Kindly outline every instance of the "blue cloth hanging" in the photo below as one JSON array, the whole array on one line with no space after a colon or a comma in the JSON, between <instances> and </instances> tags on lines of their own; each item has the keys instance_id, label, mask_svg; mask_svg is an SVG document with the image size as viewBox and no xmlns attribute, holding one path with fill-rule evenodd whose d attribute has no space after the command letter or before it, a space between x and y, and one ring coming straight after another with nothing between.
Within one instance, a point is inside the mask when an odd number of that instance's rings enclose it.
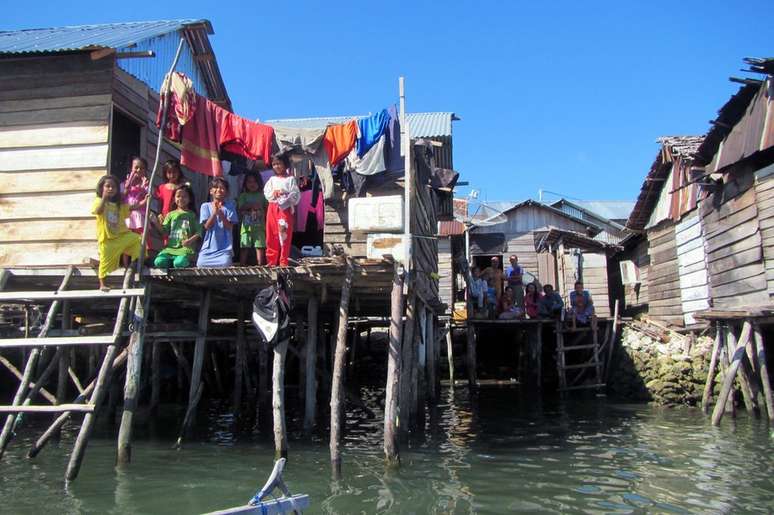
<instances>
[{"instance_id":1,"label":"blue cloth hanging","mask_svg":"<svg viewBox=\"0 0 774 515\"><path fill-rule=\"evenodd\" d=\"M358 157L362 157L379 139L384 133L389 121L389 115L386 109L385 109L367 118L358 120L358 125L360 136L358 139L356 148Z\"/></svg>"}]
</instances>

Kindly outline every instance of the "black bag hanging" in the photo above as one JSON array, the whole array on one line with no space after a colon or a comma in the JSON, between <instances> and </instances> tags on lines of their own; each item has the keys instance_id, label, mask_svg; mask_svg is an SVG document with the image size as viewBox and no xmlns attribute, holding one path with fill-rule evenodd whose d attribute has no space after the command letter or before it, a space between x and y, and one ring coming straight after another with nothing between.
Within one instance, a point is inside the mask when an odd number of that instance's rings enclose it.
<instances>
[{"instance_id":1,"label":"black bag hanging","mask_svg":"<svg viewBox=\"0 0 774 515\"><path fill-rule=\"evenodd\" d=\"M289 300L284 279L280 277L276 283L259 291L254 298L253 305L252 322L265 345L271 350L281 339L289 337L289 317L290 311Z\"/></svg>"}]
</instances>

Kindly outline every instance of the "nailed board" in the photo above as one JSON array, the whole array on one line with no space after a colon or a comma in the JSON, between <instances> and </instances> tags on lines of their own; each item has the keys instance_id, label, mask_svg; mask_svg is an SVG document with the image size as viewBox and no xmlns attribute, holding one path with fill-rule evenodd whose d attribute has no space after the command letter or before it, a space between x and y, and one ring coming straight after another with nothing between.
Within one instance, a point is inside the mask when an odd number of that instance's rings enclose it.
<instances>
[{"instance_id":1,"label":"nailed board","mask_svg":"<svg viewBox=\"0 0 774 515\"><path fill-rule=\"evenodd\" d=\"M0 172L35 170L50 170L96 168L107 168L108 144L92 144L90 145L83 145L60 147L9 149L0 150Z\"/></svg>"},{"instance_id":2,"label":"nailed board","mask_svg":"<svg viewBox=\"0 0 774 515\"><path fill-rule=\"evenodd\" d=\"M56 220L34 220L0 221L0 243L46 241L66 240L71 241L96 241L96 222L94 217L87 218Z\"/></svg>"},{"instance_id":3,"label":"nailed board","mask_svg":"<svg viewBox=\"0 0 774 515\"><path fill-rule=\"evenodd\" d=\"M16 243L12 245L0 245L0 266L4 267L15 266L67 265L72 264L87 264L89 259L98 257L96 237L93 243L85 242L29 243Z\"/></svg>"},{"instance_id":4,"label":"nailed board","mask_svg":"<svg viewBox=\"0 0 774 515\"><path fill-rule=\"evenodd\" d=\"M5 193L11 192L15 194L24 193L40 193L74 191L94 191L99 178L106 174L106 170L102 167L88 170L67 170L20 172L0 172L0 192Z\"/></svg>"},{"instance_id":5,"label":"nailed board","mask_svg":"<svg viewBox=\"0 0 774 515\"><path fill-rule=\"evenodd\" d=\"M42 147L102 143L106 143L108 139L108 124L95 124L87 122L81 123L70 123L50 125L37 125L17 127L8 127L0 128L0 149L7 148Z\"/></svg>"}]
</instances>

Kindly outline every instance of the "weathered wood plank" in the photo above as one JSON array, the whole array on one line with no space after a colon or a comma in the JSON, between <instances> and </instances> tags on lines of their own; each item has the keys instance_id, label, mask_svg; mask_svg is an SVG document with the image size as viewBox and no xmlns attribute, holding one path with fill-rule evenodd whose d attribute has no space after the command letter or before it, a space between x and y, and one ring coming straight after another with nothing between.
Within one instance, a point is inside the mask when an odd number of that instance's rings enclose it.
<instances>
[{"instance_id":1,"label":"weathered wood plank","mask_svg":"<svg viewBox=\"0 0 774 515\"><path fill-rule=\"evenodd\" d=\"M93 144L63 147L31 148L8 150L0 150L0 172L11 171L50 170L96 168L107 168L108 144Z\"/></svg>"},{"instance_id":2,"label":"weathered wood plank","mask_svg":"<svg viewBox=\"0 0 774 515\"><path fill-rule=\"evenodd\" d=\"M10 113L60 109L78 107L101 106L108 106L111 101L111 95L107 94L101 95L85 95L66 97L59 97L46 99L6 100L0 102L0 112L5 114Z\"/></svg>"},{"instance_id":3,"label":"weathered wood plank","mask_svg":"<svg viewBox=\"0 0 774 515\"><path fill-rule=\"evenodd\" d=\"M96 258L98 255L96 237L93 243L83 242L31 243L15 243L11 245L0 245L0 266L25 266L87 264L90 258Z\"/></svg>"},{"instance_id":4,"label":"weathered wood plank","mask_svg":"<svg viewBox=\"0 0 774 515\"><path fill-rule=\"evenodd\" d=\"M87 241L94 242L96 238L96 223L93 217L79 219L0 221L0 243L47 241L57 240L78 241Z\"/></svg>"},{"instance_id":5,"label":"weathered wood plank","mask_svg":"<svg viewBox=\"0 0 774 515\"><path fill-rule=\"evenodd\" d=\"M726 269L722 271L712 275L711 283L713 287L735 282L744 279L746 279L764 274L764 269L763 264L759 262L754 263L730 269Z\"/></svg>"},{"instance_id":6,"label":"weathered wood plank","mask_svg":"<svg viewBox=\"0 0 774 515\"><path fill-rule=\"evenodd\" d=\"M41 194L0 195L0 220L6 221L10 220L29 219L86 217L91 215L90 211L91 205L95 197L94 191L87 191L83 192L73 192Z\"/></svg>"},{"instance_id":7,"label":"weathered wood plank","mask_svg":"<svg viewBox=\"0 0 774 515\"><path fill-rule=\"evenodd\" d=\"M88 170L46 171L22 172L0 172L0 193L38 193L94 190L99 178L106 174L106 170L102 168Z\"/></svg>"},{"instance_id":8,"label":"weathered wood plank","mask_svg":"<svg viewBox=\"0 0 774 515\"><path fill-rule=\"evenodd\" d=\"M726 201L718 208L711 211L704 215L703 220L703 224L705 228L709 228L723 219L750 206L755 204L755 190L751 188L739 195Z\"/></svg>"},{"instance_id":9,"label":"weathered wood plank","mask_svg":"<svg viewBox=\"0 0 774 515\"><path fill-rule=\"evenodd\" d=\"M707 249L710 253L730 244L735 243L753 235L759 231L757 219L751 219L742 224L711 237L706 240Z\"/></svg>"},{"instance_id":10,"label":"weathered wood plank","mask_svg":"<svg viewBox=\"0 0 774 515\"><path fill-rule=\"evenodd\" d=\"M725 258L719 259L709 263L708 268L713 277L726 271L761 261L762 257L762 249L759 247L752 247L754 248L734 254Z\"/></svg>"},{"instance_id":11,"label":"weathered wood plank","mask_svg":"<svg viewBox=\"0 0 774 515\"><path fill-rule=\"evenodd\" d=\"M686 266L681 266L678 268L678 272L681 276L687 274L701 270L706 270L707 266L703 259L702 261L694 263L690 265Z\"/></svg>"},{"instance_id":12,"label":"weathered wood plank","mask_svg":"<svg viewBox=\"0 0 774 515\"><path fill-rule=\"evenodd\" d=\"M767 284L764 271L761 268L757 274L753 275L746 275L752 272L748 269L744 268L737 271L731 271L722 278L723 283L716 285L714 276L711 288L713 298L733 296L741 297L748 293L767 289ZM737 274L740 278L736 279Z\"/></svg>"},{"instance_id":13,"label":"weathered wood plank","mask_svg":"<svg viewBox=\"0 0 774 515\"><path fill-rule=\"evenodd\" d=\"M702 233L702 225L698 223L693 224L685 228L679 232L676 232L675 238L675 242L678 247L692 240L700 237Z\"/></svg>"},{"instance_id":14,"label":"weathered wood plank","mask_svg":"<svg viewBox=\"0 0 774 515\"><path fill-rule=\"evenodd\" d=\"M690 313L695 312L700 310L704 310L709 308L709 300L706 298L696 299L687 301L683 301L682 306L683 313Z\"/></svg>"},{"instance_id":15,"label":"weathered wood plank","mask_svg":"<svg viewBox=\"0 0 774 515\"><path fill-rule=\"evenodd\" d=\"M0 148L13 148L70 145L83 144L106 143L108 139L108 123L94 125L96 124L86 122L70 123L52 125L42 125L0 128Z\"/></svg>"},{"instance_id":16,"label":"weathered wood plank","mask_svg":"<svg viewBox=\"0 0 774 515\"><path fill-rule=\"evenodd\" d=\"M43 99L47 98L68 97L79 95L89 95L110 94L112 75L109 70L78 72L54 75L36 76L32 82L26 82L24 87L19 87L19 77L6 78L0 67L0 100Z\"/></svg>"},{"instance_id":17,"label":"weathered wood plank","mask_svg":"<svg viewBox=\"0 0 774 515\"><path fill-rule=\"evenodd\" d=\"M707 284L696 286L688 286L681 288L681 299L683 302L704 299L709 297L709 285Z\"/></svg>"},{"instance_id":18,"label":"weathered wood plank","mask_svg":"<svg viewBox=\"0 0 774 515\"><path fill-rule=\"evenodd\" d=\"M5 127L20 126L38 124L74 122L81 122L86 121L91 122L108 123L111 107L109 103L104 105L79 107L72 107L57 109L52 109L33 111L24 111L4 113L0 117L0 126Z\"/></svg>"},{"instance_id":19,"label":"weathered wood plank","mask_svg":"<svg viewBox=\"0 0 774 515\"><path fill-rule=\"evenodd\" d=\"M758 215L758 209L756 204L752 204L741 210L721 219L717 222L707 227L707 230L705 238L710 239L734 228L754 218Z\"/></svg>"}]
</instances>

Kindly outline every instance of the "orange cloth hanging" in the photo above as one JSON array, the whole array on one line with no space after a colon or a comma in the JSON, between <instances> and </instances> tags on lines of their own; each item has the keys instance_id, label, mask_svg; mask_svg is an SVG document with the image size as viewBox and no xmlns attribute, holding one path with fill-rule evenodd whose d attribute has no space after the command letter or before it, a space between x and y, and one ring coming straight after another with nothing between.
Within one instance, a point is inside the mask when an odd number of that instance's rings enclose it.
<instances>
[{"instance_id":1,"label":"orange cloth hanging","mask_svg":"<svg viewBox=\"0 0 774 515\"><path fill-rule=\"evenodd\" d=\"M327 127L323 142L326 151L328 155L331 166L335 165L342 159L348 155L355 145L358 133L357 123L354 119L343 124L335 125L331 125Z\"/></svg>"}]
</instances>

